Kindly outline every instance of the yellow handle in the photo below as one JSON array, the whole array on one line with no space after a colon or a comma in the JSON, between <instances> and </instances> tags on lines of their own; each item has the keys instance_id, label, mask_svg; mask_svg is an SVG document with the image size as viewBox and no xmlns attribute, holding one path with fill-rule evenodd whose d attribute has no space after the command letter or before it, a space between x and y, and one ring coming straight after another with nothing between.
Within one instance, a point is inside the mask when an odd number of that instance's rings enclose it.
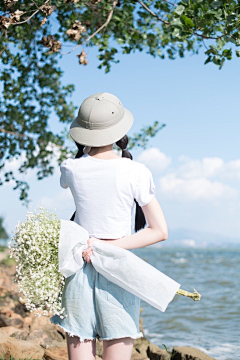
<instances>
[{"instance_id":1,"label":"yellow handle","mask_svg":"<svg viewBox=\"0 0 240 360\"><path fill-rule=\"evenodd\" d=\"M194 293L191 293L187 291L180 289L179 289L176 294L189 297L191 298L195 301L199 301L201 297L201 293L200 295L194 288Z\"/></svg>"}]
</instances>

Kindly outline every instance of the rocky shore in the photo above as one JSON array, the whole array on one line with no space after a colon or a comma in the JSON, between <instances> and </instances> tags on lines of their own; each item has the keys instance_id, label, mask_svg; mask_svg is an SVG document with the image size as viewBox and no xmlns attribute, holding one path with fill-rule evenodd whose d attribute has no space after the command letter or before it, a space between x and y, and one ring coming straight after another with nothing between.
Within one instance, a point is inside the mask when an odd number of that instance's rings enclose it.
<instances>
[{"instance_id":1,"label":"rocky shore","mask_svg":"<svg viewBox=\"0 0 240 360\"><path fill-rule=\"evenodd\" d=\"M0 360L21 359L66 360L68 359L65 333L56 325L52 325L47 316L36 317L34 314L27 311L24 304L19 299L19 294L17 284L12 284L15 274L15 266L12 259L7 259L8 253L5 251L0 253ZM214 360L213 358L194 348L188 347L174 347L171 353L151 343L145 337L135 340L131 360L206 360ZM97 341L97 353L96 360L102 359L102 342ZM144 334L142 319L140 316L140 328Z\"/></svg>"}]
</instances>

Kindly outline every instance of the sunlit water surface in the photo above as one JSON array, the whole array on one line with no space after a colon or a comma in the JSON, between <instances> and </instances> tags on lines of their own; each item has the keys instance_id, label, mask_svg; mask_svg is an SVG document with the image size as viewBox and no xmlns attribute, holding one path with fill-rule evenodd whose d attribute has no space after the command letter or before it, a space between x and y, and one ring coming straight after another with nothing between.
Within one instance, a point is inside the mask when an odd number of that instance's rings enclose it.
<instances>
[{"instance_id":1,"label":"sunlit water surface","mask_svg":"<svg viewBox=\"0 0 240 360\"><path fill-rule=\"evenodd\" d=\"M189 298L177 295L169 305L164 314L141 300L145 336L152 342L163 348L162 343L169 348L176 346L191 346L199 349L219 360L240 360L240 249L196 249L192 248L176 249L151 248L135 249L134 253L155 267L181 284L181 288L192 292L195 288L202 296L201 301L194 301Z\"/></svg>"}]
</instances>

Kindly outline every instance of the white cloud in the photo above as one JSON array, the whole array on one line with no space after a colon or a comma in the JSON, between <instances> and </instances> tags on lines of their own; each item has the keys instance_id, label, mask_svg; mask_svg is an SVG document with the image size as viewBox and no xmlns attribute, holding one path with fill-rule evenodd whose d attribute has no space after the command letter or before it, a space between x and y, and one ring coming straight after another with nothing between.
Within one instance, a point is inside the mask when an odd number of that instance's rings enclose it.
<instances>
[{"instance_id":1,"label":"white cloud","mask_svg":"<svg viewBox=\"0 0 240 360\"><path fill-rule=\"evenodd\" d=\"M151 148L146 150L145 150L138 156L137 161L142 163L146 165L149 169L153 171L160 172L164 171L170 164L171 162L171 158L167 156L157 148Z\"/></svg>"},{"instance_id":2,"label":"white cloud","mask_svg":"<svg viewBox=\"0 0 240 360\"><path fill-rule=\"evenodd\" d=\"M181 177L188 178L197 178L202 176L208 178L210 178L216 176L221 173L224 169L224 162L221 158L217 157L206 157L200 160L190 159L192 158L181 156L179 159L181 163L184 163L179 167L178 172L178 173Z\"/></svg>"},{"instance_id":3,"label":"white cloud","mask_svg":"<svg viewBox=\"0 0 240 360\"><path fill-rule=\"evenodd\" d=\"M224 162L222 158L216 157L205 157L201 159L191 159L190 157L180 156L179 160L181 164L178 169L178 175L183 178L197 178L202 176L208 178L212 178L218 176L223 179L240 179L240 159L232 160L228 162Z\"/></svg>"},{"instance_id":4,"label":"white cloud","mask_svg":"<svg viewBox=\"0 0 240 360\"><path fill-rule=\"evenodd\" d=\"M165 174L159 178L159 192L168 198L172 198L180 200L196 201L197 200L211 201L219 199L232 199L239 196L239 191L228 184L225 183L227 179L240 179L240 159L225 162L221 157L204 157L201 159L194 159L184 156L178 157L179 163L175 169L168 167L171 163L171 158L155 147L143 151L136 160L145 164L150 170L156 173L165 171Z\"/></svg>"},{"instance_id":5,"label":"white cloud","mask_svg":"<svg viewBox=\"0 0 240 360\"><path fill-rule=\"evenodd\" d=\"M211 201L215 199L220 199L224 198L226 199L233 198L238 195L238 191L230 186L217 181L211 181L203 177L193 178L183 178L177 177L175 173L170 173L159 179L160 191L161 192L173 198L177 198L181 200L202 200Z\"/></svg>"}]
</instances>

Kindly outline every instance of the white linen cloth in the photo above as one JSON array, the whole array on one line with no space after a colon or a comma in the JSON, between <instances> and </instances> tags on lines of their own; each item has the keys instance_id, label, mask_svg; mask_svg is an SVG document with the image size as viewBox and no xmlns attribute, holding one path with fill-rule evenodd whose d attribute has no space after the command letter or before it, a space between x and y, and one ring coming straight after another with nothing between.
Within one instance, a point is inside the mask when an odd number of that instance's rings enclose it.
<instances>
[{"instance_id":1,"label":"white linen cloth","mask_svg":"<svg viewBox=\"0 0 240 360\"><path fill-rule=\"evenodd\" d=\"M93 254L91 256L91 262L96 271L112 282L140 298L159 310L164 312L169 304L173 299L177 291L181 285L131 252L122 248L96 241L92 243ZM86 229L76 223L71 221L61 220L61 224L59 244L59 271L67 278L82 268L84 261L82 257L82 251L88 248L87 242L89 235Z\"/></svg>"}]
</instances>

